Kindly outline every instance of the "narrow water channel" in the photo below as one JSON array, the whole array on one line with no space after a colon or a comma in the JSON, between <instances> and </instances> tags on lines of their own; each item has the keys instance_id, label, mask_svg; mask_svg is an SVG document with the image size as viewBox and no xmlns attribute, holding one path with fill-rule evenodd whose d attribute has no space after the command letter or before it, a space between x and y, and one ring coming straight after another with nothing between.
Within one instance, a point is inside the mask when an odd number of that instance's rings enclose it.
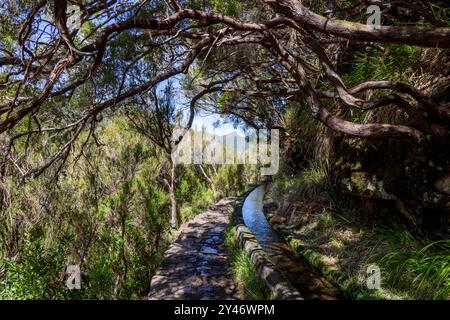
<instances>
[{"instance_id":1,"label":"narrow water channel","mask_svg":"<svg viewBox=\"0 0 450 320\"><path fill-rule=\"evenodd\" d=\"M245 200L243 206L242 211L244 222L249 229L254 235L264 250L276 266L300 293L306 299L325 299L327 300L340 298L338 293L318 272L314 270L306 259L292 250L278 233L272 229L264 214L263 208L264 190L265 186L259 186L250 193Z\"/></svg>"},{"instance_id":2,"label":"narrow water channel","mask_svg":"<svg viewBox=\"0 0 450 320\"><path fill-rule=\"evenodd\" d=\"M267 248L271 246L283 245L283 240L271 227L264 214L263 209L264 189L264 185L261 185L253 190L247 197L244 202L242 211L243 215L244 222L251 232L254 234L261 246Z\"/></svg>"}]
</instances>

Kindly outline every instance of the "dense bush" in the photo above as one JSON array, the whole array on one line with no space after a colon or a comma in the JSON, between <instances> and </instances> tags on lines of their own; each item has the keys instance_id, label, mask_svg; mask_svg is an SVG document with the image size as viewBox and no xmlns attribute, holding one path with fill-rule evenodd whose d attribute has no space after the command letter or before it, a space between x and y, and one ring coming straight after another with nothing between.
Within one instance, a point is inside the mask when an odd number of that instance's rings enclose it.
<instances>
[{"instance_id":1,"label":"dense bush","mask_svg":"<svg viewBox=\"0 0 450 320\"><path fill-rule=\"evenodd\" d=\"M169 225L170 209L170 200L161 178L164 174L164 158L159 157L156 148L128 126L125 118L119 117L109 120L96 134L101 146L94 143L85 146L82 156L76 159L74 154L68 160L68 164L56 177L54 171L46 172L38 178L27 181L18 188L19 177L7 179L3 186L10 194L11 204L0 213L1 254L0 259L0 299L63 299L67 298L136 299L147 292L150 280L172 238L172 231ZM240 167L205 168L211 176L218 194L214 194L207 182L193 165L177 167L176 195L180 210L182 221L187 221L210 205L217 197L236 194L242 191L250 180ZM65 266L80 263L82 274L82 290L69 291L66 287Z\"/></svg>"}]
</instances>

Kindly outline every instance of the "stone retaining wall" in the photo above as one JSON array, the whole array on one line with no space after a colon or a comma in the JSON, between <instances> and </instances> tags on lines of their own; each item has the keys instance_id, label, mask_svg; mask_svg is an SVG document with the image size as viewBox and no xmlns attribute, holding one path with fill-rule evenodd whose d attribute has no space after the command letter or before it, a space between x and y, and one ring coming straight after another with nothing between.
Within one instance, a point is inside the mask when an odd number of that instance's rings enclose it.
<instances>
[{"instance_id":1,"label":"stone retaining wall","mask_svg":"<svg viewBox=\"0 0 450 320\"><path fill-rule=\"evenodd\" d=\"M301 295L281 273L270 260L267 255L259 244L257 240L250 230L245 225L242 214L242 207L247 195L255 189L253 188L245 194L236 205L233 215L233 223L236 228L238 238L244 249L249 253L251 260L257 267L259 277L264 283L273 293L273 298L279 300L303 300Z\"/></svg>"}]
</instances>

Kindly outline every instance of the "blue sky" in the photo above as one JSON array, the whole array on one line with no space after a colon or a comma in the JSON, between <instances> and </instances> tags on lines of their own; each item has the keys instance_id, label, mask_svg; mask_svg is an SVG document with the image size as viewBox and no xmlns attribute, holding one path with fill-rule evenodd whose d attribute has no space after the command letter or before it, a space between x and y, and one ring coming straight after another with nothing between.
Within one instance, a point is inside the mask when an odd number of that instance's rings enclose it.
<instances>
[{"instance_id":1,"label":"blue sky","mask_svg":"<svg viewBox=\"0 0 450 320\"><path fill-rule=\"evenodd\" d=\"M193 123L192 129L196 130L200 130L204 127L207 132L212 133L219 135L225 135L234 132L238 132L241 136L245 136L244 131L240 128L234 128L233 124L227 123L223 123L226 119L220 115L215 113L209 112L203 110L197 109ZM157 86L161 88L169 81L173 82L172 83L173 88L175 91L175 97L178 107L188 112L189 100L185 96L180 84L181 79L185 75L178 75L167 80L162 82ZM214 127L214 123L218 122L221 124L217 127Z\"/></svg>"},{"instance_id":2,"label":"blue sky","mask_svg":"<svg viewBox=\"0 0 450 320\"><path fill-rule=\"evenodd\" d=\"M204 114L197 114L194 120L193 125L193 129L197 129L200 130L203 126L207 132L214 133L220 135L224 135L228 134L232 132L236 132L243 136L246 136L242 129L238 128L235 129L232 124L227 123L225 124L221 121L220 127L214 128L213 124L218 120L223 120L223 119L220 115L214 114L202 115Z\"/></svg>"}]
</instances>

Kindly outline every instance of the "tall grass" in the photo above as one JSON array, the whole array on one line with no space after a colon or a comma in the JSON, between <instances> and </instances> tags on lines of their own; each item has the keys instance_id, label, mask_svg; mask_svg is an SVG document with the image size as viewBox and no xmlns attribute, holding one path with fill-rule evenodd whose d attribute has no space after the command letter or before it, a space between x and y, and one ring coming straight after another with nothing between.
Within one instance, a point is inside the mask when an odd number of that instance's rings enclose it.
<instances>
[{"instance_id":1,"label":"tall grass","mask_svg":"<svg viewBox=\"0 0 450 320\"><path fill-rule=\"evenodd\" d=\"M383 268L385 275L385 285L405 290L411 298L422 299L450 299L450 239L435 241L415 238L404 226L395 226L394 227L379 229L379 235L380 247L379 252L376 257L377 263Z\"/></svg>"},{"instance_id":2,"label":"tall grass","mask_svg":"<svg viewBox=\"0 0 450 320\"><path fill-rule=\"evenodd\" d=\"M387 54L375 49L363 50L356 51L355 56L353 70L345 75L345 79L348 85L354 85L369 80L376 80L389 79L411 83L411 75L414 73L414 66L409 62L419 60L420 56L420 51L417 47L406 45L387 45Z\"/></svg>"},{"instance_id":3,"label":"tall grass","mask_svg":"<svg viewBox=\"0 0 450 320\"><path fill-rule=\"evenodd\" d=\"M311 161L308 166L301 171L298 175L287 178L278 176L274 180L274 187L273 191L276 198L281 198L289 193L290 200L301 200L315 198L322 192L323 192L326 186L325 182L326 178L326 171L324 166L321 161L315 160L317 161Z\"/></svg>"},{"instance_id":4,"label":"tall grass","mask_svg":"<svg viewBox=\"0 0 450 320\"><path fill-rule=\"evenodd\" d=\"M252 262L249 255L241 246L237 236L236 230L232 225L226 230L224 243L228 251L231 260L232 270L235 282L238 285L239 289L243 291L245 299L256 300L266 300L270 298L270 291L265 286L259 278L256 267Z\"/></svg>"}]
</instances>

